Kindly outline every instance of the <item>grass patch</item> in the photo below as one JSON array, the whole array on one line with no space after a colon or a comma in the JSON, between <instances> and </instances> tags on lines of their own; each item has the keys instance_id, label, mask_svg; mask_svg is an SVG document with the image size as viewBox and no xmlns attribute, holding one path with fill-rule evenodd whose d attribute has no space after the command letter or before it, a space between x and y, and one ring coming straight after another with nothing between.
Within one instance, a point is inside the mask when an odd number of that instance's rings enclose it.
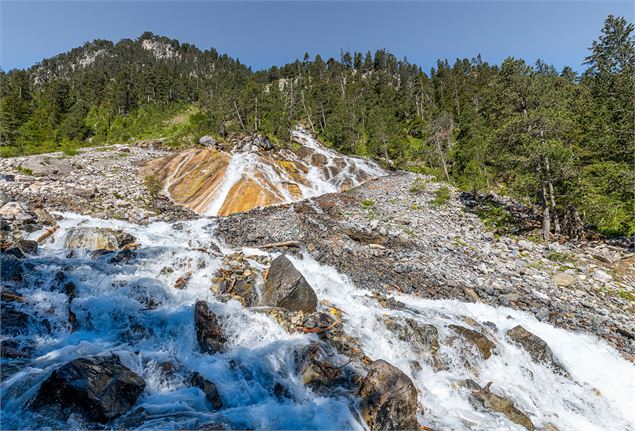
<instances>
[{"instance_id":1,"label":"grass patch","mask_svg":"<svg viewBox=\"0 0 635 431\"><path fill-rule=\"evenodd\" d=\"M574 259L572 255L568 253L563 252L551 251L546 256L546 258L552 261L562 263L573 263Z\"/></svg>"},{"instance_id":2,"label":"grass patch","mask_svg":"<svg viewBox=\"0 0 635 431\"><path fill-rule=\"evenodd\" d=\"M366 200L362 200L360 204L361 204L362 207L368 209L374 207L375 203L375 201L371 199L364 199Z\"/></svg>"},{"instance_id":3,"label":"grass patch","mask_svg":"<svg viewBox=\"0 0 635 431\"><path fill-rule=\"evenodd\" d=\"M23 167L24 166L17 166L16 169L19 172L25 175L33 175L33 171L31 169Z\"/></svg>"},{"instance_id":4,"label":"grass patch","mask_svg":"<svg viewBox=\"0 0 635 431\"><path fill-rule=\"evenodd\" d=\"M450 189L446 186L442 186L435 192L435 196L431 203L435 207L442 207L446 205L450 201L451 195Z\"/></svg>"},{"instance_id":5,"label":"grass patch","mask_svg":"<svg viewBox=\"0 0 635 431\"><path fill-rule=\"evenodd\" d=\"M414 180L411 185L409 189L409 192L414 193L418 193L422 191L426 190L428 182L429 182L427 179L419 177Z\"/></svg>"}]
</instances>

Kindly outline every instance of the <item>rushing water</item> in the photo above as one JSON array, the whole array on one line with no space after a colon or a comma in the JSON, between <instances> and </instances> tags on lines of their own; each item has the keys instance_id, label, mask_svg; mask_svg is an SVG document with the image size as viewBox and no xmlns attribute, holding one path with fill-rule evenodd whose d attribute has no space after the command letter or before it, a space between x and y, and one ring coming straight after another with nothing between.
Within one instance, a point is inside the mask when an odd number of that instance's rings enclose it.
<instances>
[{"instance_id":1,"label":"rushing water","mask_svg":"<svg viewBox=\"0 0 635 431\"><path fill-rule=\"evenodd\" d=\"M72 416L67 423L59 423L23 409L50 371L76 357L113 352L120 356L123 363L143 377L148 386L128 417L120 418L113 426L125 428L195 428L213 421L228 423L234 428L269 429L362 429L347 397L323 397L306 388L294 370L294 350L310 342L315 335L288 334L266 315L244 308L234 301L219 303L210 289L214 273L223 263L223 257L211 251L217 247L226 254L234 251L215 240L213 218L173 224L158 223L143 227L119 221L103 221L66 213L55 235L30 262L33 266L26 277L26 287L20 291L36 314L49 320L51 330L43 332L35 326L23 337L34 341L35 357L14 367L2 377L2 429L27 428L85 428L80 419ZM358 338L365 353L372 359L384 359L406 372L415 382L424 411L419 422L438 430L523 430L501 415L478 410L468 402L469 391L456 383L470 377L482 386L493 381L492 391L510 399L540 427L552 422L561 430L632 430L635 425L635 368L605 343L589 335L568 332L537 321L528 314L505 308L448 301L432 301L399 294L395 298L407 305L401 310L381 308L369 293L330 267L325 267L307 255L291 259L315 290L320 301L325 300L342 310L345 333ZM89 251L63 249L64 238L69 229L77 225L119 228L134 235L142 246L130 259L110 263L110 256L90 256ZM384 325L386 314L399 321L408 318L438 327L441 343L441 356L448 369L438 372L421 360L421 369L413 369L412 364L421 355ZM229 347L226 353L211 355L198 353L193 322L193 303L203 298L220 317ZM571 377L562 376L531 360L526 352L505 340L504 332L518 324L544 339L567 369ZM448 324L470 325L477 321L497 341L496 354L485 362L474 355L468 365L463 359L469 352L468 346L444 343L452 337ZM216 384L225 406L219 412L210 411L202 392L186 383L186 375L195 370ZM71 308L80 324L78 330L70 333L67 321L67 296L54 288L57 272L64 271L78 289ZM160 363L171 361L184 370L169 377L162 373ZM189 272L193 273L185 290L172 288L175 281ZM284 398L274 396L275 383L282 383L293 396ZM254 256L264 252L246 248L245 255ZM149 298L159 305L151 310L145 302Z\"/></svg>"}]
</instances>

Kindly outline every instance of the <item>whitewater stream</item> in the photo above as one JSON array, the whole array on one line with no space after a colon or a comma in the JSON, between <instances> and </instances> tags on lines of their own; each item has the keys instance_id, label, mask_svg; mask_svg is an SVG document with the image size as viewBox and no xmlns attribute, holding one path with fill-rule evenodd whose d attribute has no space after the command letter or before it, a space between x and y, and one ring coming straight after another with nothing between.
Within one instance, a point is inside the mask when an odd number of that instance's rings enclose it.
<instances>
[{"instance_id":1,"label":"whitewater stream","mask_svg":"<svg viewBox=\"0 0 635 431\"><path fill-rule=\"evenodd\" d=\"M111 427L149 429L193 429L210 422L223 422L240 429L364 429L346 396L325 397L312 392L295 373L294 350L315 340L316 334L288 334L272 318L241 306L237 301L219 302L210 289L215 271L223 265L223 257L210 251L218 247L224 255L242 250L247 257L265 254L257 249L232 250L216 240L214 218L172 224L162 223L140 226L113 220L106 221L65 213L53 240L43 245L38 256L27 259L30 265L21 294L28 298L28 306L49 322L47 332L36 325L21 337L34 343L33 360L3 360L1 429L84 429L87 425L74 415L63 424L23 408L52 370L79 356L116 353L124 364L144 378L147 388L129 414L117 419ZM362 286L355 286L347 277L305 255L290 258L317 293L318 301L326 301L341 310L345 333L358 339L365 354L372 359L383 359L401 369L415 382L423 412L418 422L435 430L525 430L502 415L477 409L468 400L469 390L456 383L469 377L483 386L493 381L492 391L513 401L518 408L527 413L539 430L554 424L560 431L635 430L635 367L597 337L569 332L537 321L533 316L507 308L440 300L426 300L403 294L394 297L407 305L401 310L382 308ZM121 229L133 235L142 246L136 251L113 260L113 254L90 255L89 251L63 249L64 237L74 226L91 226ZM407 343L401 340L384 325L386 314L398 321L408 319L437 326L441 343L440 357L449 366L438 372ZM197 299L208 301L221 320L228 347L227 352L213 355L199 353L195 334L193 306ZM463 361L465 346L444 342L452 336L448 324L469 325L465 322L478 322L497 343L496 354L486 360ZM570 374L567 378L532 360L528 353L506 339L505 331L519 324L546 341ZM224 407L219 411L211 411L201 390L190 386L184 376L195 370L217 385ZM70 305L79 325L75 332L69 331L67 295L56 288L56 276L61 270L76 287L76 296ZM188 371L167 377L159 365L168 361ZM192 275L185 289L174 289L174 282L191 271ZM275 383L283 383L292 397L274 396ZM147 298L154 300L155 308L147 307ZM412 367L413 361L420 361L421 368ZM255 259L251 261L254 267L263 268Z\"/></svg>"}]
</instances>

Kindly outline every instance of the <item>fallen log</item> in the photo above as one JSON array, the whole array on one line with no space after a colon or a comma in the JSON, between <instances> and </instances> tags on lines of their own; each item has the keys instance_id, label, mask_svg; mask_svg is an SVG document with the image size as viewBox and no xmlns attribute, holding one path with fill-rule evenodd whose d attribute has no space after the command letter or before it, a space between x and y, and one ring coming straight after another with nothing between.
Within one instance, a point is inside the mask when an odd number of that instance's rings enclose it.
<instances>
[{"instance_id":1,"label":"fallen log","mask_svg":"<svg viewBox=\"0 0 635 431\"><path fill-rule=\"evenodd\" d=\"M301 242L293 240L292 240L290 241L286 241L274 243L269 243L257 246L255 247L266 249L280 247L300 247Z\"/></svg>"},{"instance_id":2,"label":"fallen log","mask_svg":"<svg viewBox=\"0 0 635 431\"><path fill-rule=\"evenodd\" d=\"M37 237L37 242L40 243L41 243L52 235L59 229L59 225L54 225L56 226L51 227L38 238Z\"/></svg>"}]
</instances>

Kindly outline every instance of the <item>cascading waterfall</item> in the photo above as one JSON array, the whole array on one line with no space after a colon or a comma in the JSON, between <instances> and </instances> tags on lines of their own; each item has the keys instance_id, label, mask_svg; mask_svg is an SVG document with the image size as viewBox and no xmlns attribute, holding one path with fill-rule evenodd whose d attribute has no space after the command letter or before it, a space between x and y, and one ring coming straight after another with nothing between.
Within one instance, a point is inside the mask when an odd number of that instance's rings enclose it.
<instances>
[{"instance_id":1,"label":"cascading waterfall","mask_svg":"<svg viewBox=\"0 0 635 431\"><path fill-rule=\"evenodd\" d=\"M315 339L315 334L288 334L270 316L242 307L237 301L219 302L210 289L214 272L223 265L223 255L235 252L214 238L214 218L172 224L162 223L140 226L114 220L106 221L65 213L51 242L44 245L37 257L29 258L23 294L34 313L49 321L47 332L34 325L20 338L33 341L33 360L3 360L1 429L29 428L87 428L80 418L73 416L64 424L23 408L52 370L75 358L112 352L147 382L145 392L128 414L114 421L113 428L166 429L193 429L216 420L241 429L364 429L346 397L319 395L303 385L294 368L294 351ZM511 309L445 300L433 301L395 293L394 298L406 305L400 309L381 308L376 298L333 269L322 265L307 254L290 259L315 290L320 301L326 301L341 310L345 333L358 339L365 354L372 359L383 359L398 367L414 381L424 413L419 422L436 430L524 430L501 415L476 409L468 400L468 390L457 383L470 377L482 386L493 381L492 391L511 399L539 427L554 424L561 430L631 430L635 425L635 413L631 404L635 396L635 368L604 343L593 336L565 331L534 320L533 316ZM82 250L64 250L64 237L75 226L91 226L121 229L135 236L142 248L119 259ZM387 316L397 321L410 319L437 327L442 346L440 353L446 367L437 371L408 343L399 339L384 323ZM228 346L227 352L213 355L198 353L193 318L193 305L197 299L204 299L221 319ZM571 376L563 376L532 360L526 352L506 339L505 331L519 324L545 340ZM449 324L480 324L496 342L496 354L486 361L475 359L468 364L463 359L467 346L445 342L453 338ZM195 370L216 384L225 406L219 411L210 411L202 392L186 383L186 374ZM54 288L57 273L65 272L78 291L71 305L80 327L74 332L69 331L66 295ZM258 268L256 257L264 251L244 248L245 256ZM172 288L177 279L191 273L186 289ZM160 369L165 362L173 363L178 371L168 377ZM275 396L275 383L282 383L291 395L286 397Z\"/></svg>"}]
</instances>

